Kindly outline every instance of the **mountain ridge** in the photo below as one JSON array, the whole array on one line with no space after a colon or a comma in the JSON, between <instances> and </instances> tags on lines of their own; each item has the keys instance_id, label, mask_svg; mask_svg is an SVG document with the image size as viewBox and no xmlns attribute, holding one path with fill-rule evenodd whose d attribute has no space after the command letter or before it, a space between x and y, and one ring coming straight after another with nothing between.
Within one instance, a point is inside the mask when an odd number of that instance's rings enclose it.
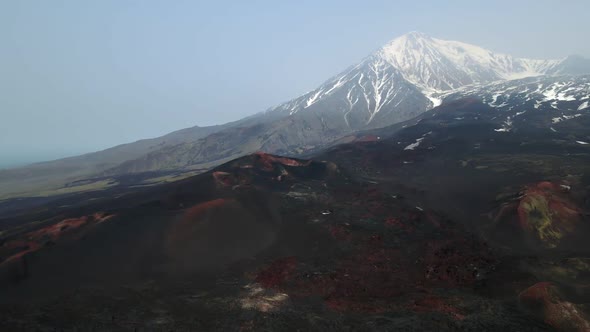
<instances>
[{"instance_id":1,"label":"mountain ridge","mask_svg":"<svg viewBox=\"0 0 590 332\"><path fill-rule=\"evenodd\" d=\"M191 134L192 129L183 129L185 138L169 142L154 150L143 141L120 146L127 150L118 155L118 159L106 167L100 165L108 156L101 152L90 154L94 159L76 166L79 172L64 174L58 174L62 180L73 175L84 176L95 172L109 174L120 172L140 172L164 169L176 169L210 167L217 163L260 150L271 153L295 155L320 148L354 132L383 127L411 119L439 105L450 92L472 86L480 86L530 76L549 76L590 73L590 60L569 57L561 60L539 60L518 58L490 51L471 44L434 38L419 32L411 32L392 40L359 62L331 78L317 88L305 94L238 121L204 130L197 127L199 133ZM64 160L48 164L49 169L37 166L21 168L5 173L3 187L18 186L20 176L32 177L60 173L51 165L62 165ZM9 178L17 181L5 182Z\"/></svg>"},{"instance_id":2,"label":"mountain ridge","mask_svg":"<svg viewBox=\"0 0 590 332\"><path fill-rule=\"evenodd\" d=\"M381 127L411 119L425 111L439 105L444 97L456 89L443 89L425 85L419 86L407 79L409 75L393 65L386 58L391 56L391 44L403 44L410 39L418 43L434 41L439 44L463 45L491 55L489 63L503 58L500 69L488 71L485 85L504 80L512 69L511 77L531 76L544 76L543 72L559 73L558 65L565 60L544 60L522 59L492 52L476 46L460 42L444 41L414 32L395 39L364 59L359 64L351 66L341 73L332 77L319 87L300 96L258 114L259 120L268 117L274 117L268 123L275 121L286 133L290 130L279 124L284 122L299 123L309 123L313 117L323 123L319 128L324 132L329 132L337 128L341 132L340 136L344 136L355 131ZM280 148L269 146L267 139L261 139L261 143L243 153L250 153L259 150L290 155L301 153L296 149L288 149L283 143ZM317 140L310 139L303 129L297 135L299 147L308 146L312 149L316 148ZM473 83L474 79L470 79L469 83Z\"/></svg>"}]
</instances>

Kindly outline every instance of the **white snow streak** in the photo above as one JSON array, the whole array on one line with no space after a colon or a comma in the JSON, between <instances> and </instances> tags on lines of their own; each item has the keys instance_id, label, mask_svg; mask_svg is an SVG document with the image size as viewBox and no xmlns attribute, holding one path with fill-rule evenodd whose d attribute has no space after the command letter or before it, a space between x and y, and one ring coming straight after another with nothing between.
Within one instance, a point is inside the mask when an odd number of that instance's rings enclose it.
<instances>
[{"instance_id":1,"label":"white snow streak","mask_svg":"<svg viewBox=\"0 0 590 332\"><path fill-rule=\"evenodd\" d=\"M405 150L413 150L420 145L420 144L424 139L424 137L420 138L418 138L414 143L410 144L403 149Z\"/></svg>"},{"instance_id":2,"label":"white snow streak","mask_svg":"<svg viewBox=\"0 0 590 332\"><path fill-rule=\"evenodd\" d=\"M420 143L424 140L426 136L432 133L433 132L429 132L427 133L426 133L419 138L415 140L415 142L410 144L403 149L405 150L413 150L420 145Z\"/></svg>"},{"instance_id":3,"label":"white snow streak","mask_svg":"<svg viewBox=\"0 0 590 332\"><path fill-rule=\"evenodd\" d=\"M312 105L319 100L319 98L323 91L322 90L318 90L314 95L307 100L305 108L307 108Z\"/></svg>"},{"instance_id":4,"label":"white snow streak","mask_svg":"<svg viewBox=\"0 0 590 332\"><path fill-rule=\"evenodd\" d=\"M506 120L504 122L502 127L498 129L493 129L497 132L509 132L511 131L513 122L510 116L508 116Z\"/></svg>"}]
</instances>

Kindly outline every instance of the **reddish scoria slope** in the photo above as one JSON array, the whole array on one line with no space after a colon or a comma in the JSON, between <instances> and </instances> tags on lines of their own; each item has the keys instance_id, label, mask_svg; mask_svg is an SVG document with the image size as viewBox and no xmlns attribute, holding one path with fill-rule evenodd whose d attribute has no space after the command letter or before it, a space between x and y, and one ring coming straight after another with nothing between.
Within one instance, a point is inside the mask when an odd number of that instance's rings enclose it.
<instances>
[{"instance_id":1,"label":"reddish scoria slope","mask_svg":"<svg viewBox=\"0 0 590 332\"><path fill-rule=\"evenodd\" d=\"M97 213L76 218L68 218L57 221L50 221L43 224L50 224L21 234L16 234L9 237L0 248L0 273L7 274L17 279L27 277L28 269L27 256L50 246L56 245L62 242L80 238L86 232L104 222L109 220L116 215L103 212L95 212Z\"/></svg>"},{"instance_id":2,"label":"reddish scoria slope","mask_svg":"<svg viewBox=\"0 0 590 332\"><path fill-rule=\"evenodd\" d=\"M218 167L212 174L218 185L222 187L234 187L254 184L259 185L285 187L299 180L306 181L312 179L323 179L338 174L339 170L335 164L328 162L321 162L276 156L261 152L244 157Z\"/></svg>"},{"instance_id":3,"label":"reddish scoria slope","mask_svg":"<svg viewBox=\"0 0 590 332\"><path fill-rule=\"evenodd\" d=\"M333 211L326 210L313 232L320 232L332 238L332 242L324 242L324 246L329 244L331 253L327 258L321 253L313 257L297 256L279 257L258 270L252 281L261 287L288 296L295 305L321 298L324 307L330 311L351 314L383 314L389 312L411 312L418 315L440 314L454 321L462 321L469 313L463 295L451 296L446 295L449 289L458 294L477 285L495 265L495 258L486 244L466 232L458 225L443 219L433 213L410 208L375 187L367 187L345 191L335 188L332 194L336 200ZM322 257L328 261L321 264Z\"/></svg>"},{"instance_id":4,"label":"reddish scoria slope","mask_svg":"<svg viewBox=\"0 0 590 332\"><path fill-rule=\"evenodd\" d=\"M40 226L32 222L24 226L25 231L16 229L5 231L0 248L0 274L11 280L30 279L28 283L35 284L42 274L48 273L58 279L60 273L67 275L75 284L76 266L91 280L100 282L102 273L111 275L117 281L118 269L129 278L136 278L134 271L151 270L170 270L164 273L172 278L193 272L220 268L246 257L251 257L274 241L281 222L278 200L274 192L284 190L297 182L304 182L310 179L320 180L338 173L334 164L281 157L262 153L257 153L230 162L210 172L174 183L123 195L117 198L89 203L81 199L79 204L84 206L84 211L103 211L107 208L111 213L97 212L73 218L52 217L48 212L38 215L33 214L27 217L32 221L39 219L48 220ZM115 215L119 216L119 226L109 228L86 238L87 233ZM61 209L60 214L75 215L77 208L74 196L68 203L72 211ZM47 265L54 261L64 268L62 272ZM59 258L71 247L72 254L66 259ZM103 254L95 249L97 243L106 249ZM102 271L98 273L85 272L88 267ZM94 257L82 257L89 251ZM147 264L152 267L132 267ZM110 257L116 251L116 260ZM35 260L26 259L34 254ZM101 263L92 263L95 259ZM44 268L36 268L40 264ZM124 269L118 267L127 265Z\"/></svg>"},{"instance_id":5,"label":"reddish scoria slope","mask_svg":"<svg viewBox=\"0 0 590 332\"><path fill-rule=\"evenodd\" d=\"M574 201L573 197L569 194L570 186L553 182L544 181L538 183L527 185L516 199L503 204L496 217L496 222L499 226L510 224L516 227L532 248L538 247L548 249L558 248L561 244L567 244L567 240L576 235L576 231L584 227L582 220L583 211Z\"/></svg>"},{"instance_id":6,"label":"reddish scoria slope","mask_svg":"<svg viewBox=\"0 0 590 332\"><path fill-rule=\"evenodd\" d=\"M259 195L250 202L239 197L227 198L218 198L189 206L170 226L166 232L165 245L166 251L169 261L167 269L179 273L202 271L213 268L220 268L256 254L274 241L280 225L280 217L273 218L271 213L266 212L275 209L273 205L274 198ZM250 191L249 195L257 195ZM267 200L266 204L261 200Z\"/></svg>"},{"instance_id":7,"label":"reddish scoria slope","mask_svg":"<svg viewBox=\"0 0 590 332\"><path fill-rule=\"evenodd\" d=\"M538 316L548 324L561 331L590 331L590 322L581 309L575 304L564 300L556 286L548 282L540 282L523 291L519 296L520 303L526 308Z\"/></svg>"}]
</instances>

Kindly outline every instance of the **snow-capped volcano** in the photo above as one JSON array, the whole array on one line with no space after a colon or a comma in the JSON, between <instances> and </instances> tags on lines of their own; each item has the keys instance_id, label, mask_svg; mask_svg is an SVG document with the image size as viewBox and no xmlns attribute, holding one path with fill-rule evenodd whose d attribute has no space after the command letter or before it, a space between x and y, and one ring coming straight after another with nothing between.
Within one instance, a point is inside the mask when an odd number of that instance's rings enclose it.
<instances>
[{"instance_id":1,"label":"snow-capped volcano","mask_svg":"<svg viewBox=\"0 0 590 332\"><path fill-rule=\"evenodd\" d=\"M358 131L380 128L415 118L446 100L469 97L478 99L501 112L497 117L505 120L506 125L495 129L503 132L511 130L509 124L523 112L546 111L555 113L552 117L566 119L588 110L588 92L587 77L558 77L553 75L590 73L590 65L586 59L573 57L563 60L541 60L523 59L497 53L470 44L433 38L421 33L412 32L391 41L355 65L329 79L315 90L266 111L238 121L226 128L201 139L183 144L170 145L137 159L128 161L110 170L110 174L116 174L188 167L208 167L212 164L228 161L239 156L257 151L293 156L315 151Z\"/></svg>"},{"instance_id":2,"label":"snow-capped volcano","mask_svg":"<svg viewBox=\"0 0 590 332\"><path fill-rule=\"evenodd\" d=\"M562 60L540 60L517 58L507 55L496 53L474 45L455 41L448 41L434 38L419 32L412 32L393 40L376 52L377 55L401 71L404 77L409 81L423 88L438 90L448 90L475 83L485 83L493 81L515 79L544 74L559 64Z\"/></svg>"},{"instance_id":3,"label":"snow-capped volcano","mask_svg":"<svg viewBox=\"0 0 590 332\"><path fill-rule=\"evenodd\" d=\"M434 38L419 32L410 32L391 41L356 65L329 80L318 88L304 95L269 110L285 113L292 115L301 111L330 112L340 112L348 128L353 130L387 125L406 120L440 104L441 100L436 96L465 86L517 79L548 74L555 75L566 73L563 69L564 60L542 60L519 58L494 52L471 44Z\"/></svg>"}]
</instances>

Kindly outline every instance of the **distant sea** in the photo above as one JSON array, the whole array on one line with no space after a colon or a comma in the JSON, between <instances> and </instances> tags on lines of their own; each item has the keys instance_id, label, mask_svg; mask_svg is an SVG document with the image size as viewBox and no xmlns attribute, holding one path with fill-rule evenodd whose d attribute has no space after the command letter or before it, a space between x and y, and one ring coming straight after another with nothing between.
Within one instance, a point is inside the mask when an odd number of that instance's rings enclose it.
<instances>
[{"instance_id":1,"label":"distant sea","mask_svg":"<svg viewBox=\"0 0 590 332\"><path fill-rule=\"evenodd\" d=\"M71 152L67 153L61 152L54 153L48 152L44 152L33 154L12 154L8 153L3 155L1 150L0 152L0 169L14 168L28 165L36 163L55 160L72 156L80 155L87 152Z\"/></svg>"},{"instance_id":2,"label":"distant sea","mask_svg":"<svg viewBox=\"0 0 590 332\"><path fill-rule=\"evenodd\" d=\"M0 169L4 169L13 168L26 165L30 163L27 162L19 162L15 161L11 162L1 161L0 159Z\"/></svg>"}]
</instances>

